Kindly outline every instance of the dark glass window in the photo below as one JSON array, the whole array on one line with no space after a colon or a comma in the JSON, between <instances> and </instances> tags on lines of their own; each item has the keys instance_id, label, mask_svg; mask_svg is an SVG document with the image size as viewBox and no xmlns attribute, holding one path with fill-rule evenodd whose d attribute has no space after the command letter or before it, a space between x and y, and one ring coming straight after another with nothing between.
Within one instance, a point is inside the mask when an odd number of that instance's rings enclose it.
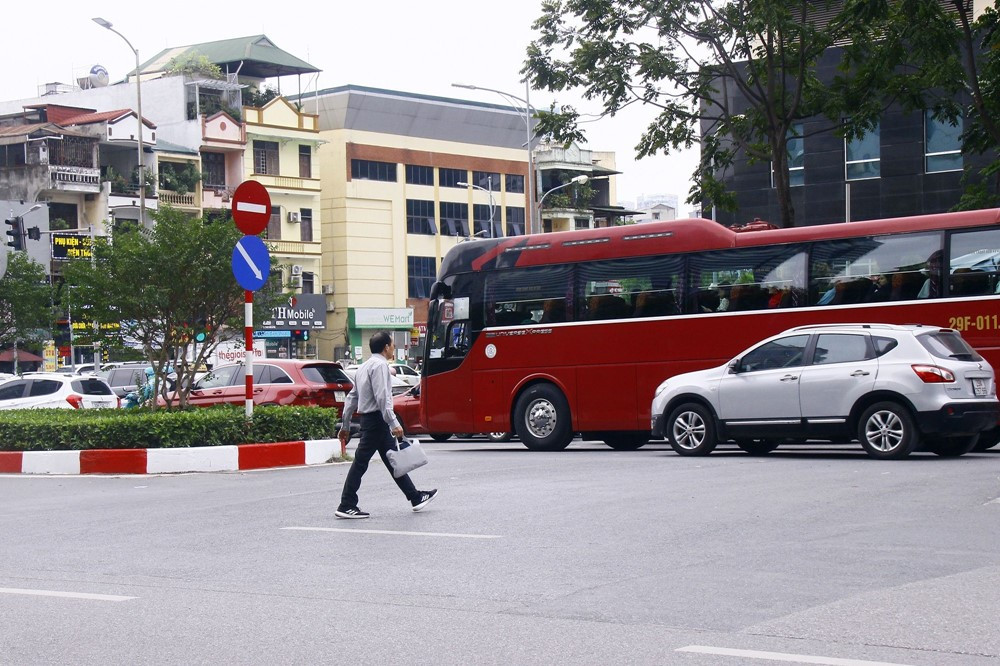
<instances>
[{"instance_id":1,"label":"dark glass window","mask_svg":"<svg viewBox=\"0 0 1000 666\"><path fill-rule=\"evenodd\" d=\"M469 236L468 223L468 205L463 203L445 202L440 202L440 222L442 235L453 236Z\"/></svg>"},{"instance_id":2,"label":"dark glass window","mask_svg":"<svg viewBox=\"0 0 1000 666\"><path fill-rule=\"evenodd\" d=\"M429 296L431 287L436 277L436 261L434 257L409 256L407 259L408 263L408 298L428 298Z\"/></svg>"},{"instance_id":3,"label":"dark glass window","mask_svg":"<svg viewBox=\"0 0 1000 666\"><path fill-rule=\"evenodd\" d=\"M949 269L949 293L954 296L977 296L994 294L1000 281L1000 228L951 234Z\"/></svg>"},{"instance_id":4,"label":"dark glass window","mask_svg":"<svg viewBox=\"0 0 1000 666\"><path fill-rule=\"evenodd\" d=\"M757 310L801 306L806 304L805 282L806 254L804 248L797 244L769 247L758 247L697 254L691 256L689 262L690 279L687 311L692 312Z\"/></svg>"},{"instance_id":5,"label":"dark glass window","mask_svg":"<svg viewBox=\"0 0 1000 666\"><path fill-rule=\"evenodd\" d=\"M573 289L572 270L570 266L545 266L506 270L487 274L486 284L486 326L505 326L555 323L573 320Z\"/></svg>"},{"instance_id":6,"label":"dark glass window","mask_svg":"<svg viewBox=\"0 0 1000 666\"><path fill-rule=\"evenodd\" d=\"M49 380L35 379L32 383L29 394L31 397L50 395L59 391L62 385L61 381L55 380Z\"/></svg>"},{"instance_id":7,"label":"dark glass window","mask_svg":"<svg viewBox=\"0 0 1000 666\"><path fill-rule=\"evenodd\" d=\"M71 387L76 392L85 395L110 395L114 393L109 386L102 380L95 378L85 378L71 381ZM34 394L34 386L31 394Z\"/></svg>"},{"instance_id":8,"label":"dark glass window","mask_svg":"<svg viewBox=\"0 0 1000 666\"><path fill-rule=\"evenodd\" d=\"M941 233L930 233L845 239L815 242L811 250L809 303L813 305L833 305L905 300L938 296L942 291Z\"/></svg>"},{"instance_id":9,"label":"dark glass window","mask_svg":"<svg viewBox=\"0 0 1000 666\"><path fill-rule=\"evenodd\" d=\"M311 178L312 168L311 170L312 152L311 146L299 144L299 178Z\"/></svg>"},{"instance_id":10,"label":"dark glass window","mask_svg":"<svg viewBox=\"0 0 1000 666\"><path fill-rule=\"evenodd\" d=\"M682 302L681 281L682 259L676 256L646 257L599 261L583 264L577 268L578 297L578 320L598 320L673 315L680 313Z\"/></svg>"},{"instance_id":11,"label":"dark glass window","mask_svg":"<svg viewBox=\"0 0 1000 666\"><path fill-rule=\"evenodd\" d=\"M253 140L253 145L254 173L260 174L279 175L278 149L278 142Z\"/></svg>"},{"instance_id":12,"label":"dark glass window","mask_svg":"<svg viewBox=\"0 0 1000 666\"><path fill-rule=\"evenodd\" d=\"M525 179L524 175L509 174L505 174L506 186L506 191L509 193L524 193L525 189L524 183Z\"/></svg>"},{"instance_id":13,"label":"dark glass window","mask_svg":"<svg viewBox=\"0 0 1000 666\"><path fill-rule=\"evenodd\" d=\"M405 167L405 173L406 183L408 184L433 186L434 182L433 173L433 167L418 165L413 165L407 164Z\"/></svg>"},{"instance_id":14,"label":"dark glass window","mask_svg":"<svg viewBox=\"0 0 1000 666\"><path fill-rule=\"evenodd\" d=\"M525 234L525 209L518 207L507 207L506 210L507 223L506 228L506 236L517 236Z\"/></svg>"},{"instance_id":15,"label":"dark glass window","mask_svg":"<svg viewBox=\"0 0 1000 666\"><path fill-rule=\"evenodd\" d=\"M802 365L805 348L809 340L810 335L795 335L782 338L766 343L747 353L741 361L740 366L743 371L748 372L780 368L797 367Z\"/></svg>"},{"instance_id":16,"label":"dark glass window","mask_svg":"<svg viewBox=\"0 0 1000 666\"><path fill-rule=\"evenodd\" d=\"M820 334L817 338L817 342L812 361L813 365L840 363L862 361L873 357L873 352L869 348L867 335L833 334Z\"/></svg>"},{"instance_id":17,"label":"dark glass window","mask_svg":"<svg viewBox=\"0 0 1000 666\"><path fill-rule=\"evenodd\" d=\"M498 173L478 171L473 171L473 177L472 184L473 184L488 190L488 191L500 192L500 174Z\"/></svg>"},{"instance_id":18,"label":"dark glass window","mask_svg":"<svg viewBox=\"0 0 1000 666\"><path fill-rule=\"evenodd\" d=\"M19 381L9 381L0 386L0 400L5 400L18 399L24 397L28 382L24 380Z\"/></svg>"},{"instance_id":19,"label":"dark glass window","mask_svg":"<svg viewBox=\"0 0 1000 666\"><path fill-rule=\"evenodd\" d=\"M318 364L306 366L302 368L302 375L308 382L313 383L329 384L336 383L348 383L351 381L340 367L332 363L318 363Z\"/></svg>"},{"instance_id":20,"label":"dark glass window","mask_svg":"<svg viewBox=\"0 0 1000 666\"><path fill-rule=\"evenodd\" d=\"M351 173L352 179L371 180L390 182L397 182L396 168L396 164L383 162L355 159L351 159Z\"/></svg>"},{"instance_id":21,"label":"dark glass window","mask_svg":"<svg viewBox=\"0 0 1000 666\"><path fill-rule=\"evenodd\" d=\"M444 168L439 168L439 183L440 187L466 187L457 185L460 182L467 182L468 174L467 170Z\"/></svg>"},{"instance_id":22,"label":"dark glass window","mask_svg":"<svg viewBox=\"0 0 1000 666\"><path fill-rule=\"evenodd\" d=\"M435 210L434 201L426 200L417 200L409 199L406 201L407 211L407 233L427 235L435 235L437 231L435 219Z\"/></svg>"},{"instance_id":23,"label":"dark glass window","mask_svg":"<svg viewBox=\"0 0 1000 666\"><path fill-rule=\"evenodd\" d=\"M314 281L315 283L314 273L302 271L302 284L301 293L306 294L310 294L314 293Z\"/></svg>"},{"instance_id":24,"label":"dark glass window","mask_svg":"<svg viewBox=\"0 0 1000 666\"><path fill-rule=\"evenodd\" d=\"M311 208L302 208L300 211L300 240L304 242L309 242L313 241L313 216Z\"/></svg>"},{"instance_id":25,"label":"dark glass window","mask_svg":"<svg viewBox=\"0 0 1000 666\"><path fill-rule=\"evenodd\" d=\"M477 237L496 238L504 236L501 221L499 218L499 207L483 204L473 204L473 210L474 232ZM490 223L492 216L492 226Z\"/></svg>"},{"instance_id":26,"label":"dark glass window","mask_svg":"<svg viewBox=\"0 0 1000 666\"><path fill-rule=\"evenodd\" d=\"M272 206L271 213L265 232L265 238L272 240L281 240L281 208Z\"/></svg>"},{"instance_id":27,"label":"dark glass window","mask_svg":"<svg viewBox=\"0 0 1000 666\"><path fill-rule=\"evenodd\" d=\"M226 185L225 160L225 155L221 153L206 152L202 154L202 163L203 183L206 188L224 188Z\"/></svg>"}]
</instances>

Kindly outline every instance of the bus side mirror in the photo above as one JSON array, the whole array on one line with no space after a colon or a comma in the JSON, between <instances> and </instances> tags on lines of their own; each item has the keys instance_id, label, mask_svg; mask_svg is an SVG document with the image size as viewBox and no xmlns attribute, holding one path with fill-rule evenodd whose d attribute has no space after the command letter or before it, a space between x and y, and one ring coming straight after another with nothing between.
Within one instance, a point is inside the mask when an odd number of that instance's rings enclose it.
<instances>
[{"instance_id":1,"label":"bus side mirror","mask_svg":"<svg viewBox=\"0 0 1000 666\"><path fill-rule=\"evenodd\" d=\"M731 374L738 374L742 371L741 360L738 358L734 358L728 365L728 369Z\"/></svg>"}]
</instances>

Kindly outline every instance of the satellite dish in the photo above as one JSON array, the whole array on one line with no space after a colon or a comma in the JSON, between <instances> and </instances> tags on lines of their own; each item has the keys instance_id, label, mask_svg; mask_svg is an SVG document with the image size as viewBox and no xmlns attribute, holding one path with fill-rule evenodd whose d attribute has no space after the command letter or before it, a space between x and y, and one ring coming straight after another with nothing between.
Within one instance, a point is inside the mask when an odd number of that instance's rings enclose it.
<instances>
[{"instance_id":1,"label":"satellite dish","mask_svg":"<svg viewBox=\"0 0 1000 666\"><path fill-rule=\"evenodd\" d=\"M107 86L109 82L109 75L107 70L101 65L98 64L93 66L90 70L88 79L92 87L94 88Z\"/></svg>"}]
</instances>

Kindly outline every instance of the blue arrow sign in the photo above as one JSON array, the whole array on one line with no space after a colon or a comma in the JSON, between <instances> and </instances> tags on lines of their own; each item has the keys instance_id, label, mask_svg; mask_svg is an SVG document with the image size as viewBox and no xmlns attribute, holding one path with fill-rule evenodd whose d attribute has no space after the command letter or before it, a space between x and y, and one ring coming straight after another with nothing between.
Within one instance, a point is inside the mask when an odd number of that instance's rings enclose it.
<instances>
[{"instance_id":1,"label":"blue arrow sign","mask_svg":"<svg viewBox=\"0 0 1000 666\"><path fill-rule=\"evenodd\" d=\"M270 272L270 257L266 246L260 238L256 236L245 235L237 243L232 255L232 269L235 277L240 286L249 291L255 291L259 289L267 282Z\"/></svg>"}]
</instances>

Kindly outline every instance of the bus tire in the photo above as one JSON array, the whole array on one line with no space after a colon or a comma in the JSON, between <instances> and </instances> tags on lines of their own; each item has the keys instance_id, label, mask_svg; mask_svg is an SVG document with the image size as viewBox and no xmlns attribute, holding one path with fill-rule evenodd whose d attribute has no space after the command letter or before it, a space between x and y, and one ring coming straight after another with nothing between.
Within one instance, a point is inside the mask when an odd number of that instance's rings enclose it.
<instances>
[{"instance_id":1,"label":"bus tire","mask_svg":"<svg viewBox=\"0 0 1000 666\"><path fill-rule=\"evenodd\" d=\"M648 443L650 435L648 432L629 432L625 432L605 433L601 438L607 446L615 450L636 450Z\"/></svg>"},{"instance_id":2,"label":"bus tire","mask_svg":"<svg viewBox=\"0 0 1000 666\"><path fill-rule=\"evenodd\" d=\"M941 457L959 457L974 450L978 446L979 434L971 435L951 437L929 437L925 439L926 449Z\"/></svg>"},{"instance_id":3,"label":"bus tire","mask_svg":"<svg viewBox=\"0 0 1000 666\"><path fill-rule=\"evenodd\" d=\"M920 439L915 423L907 408L897 402L886 401L873 404L864 411L859 419L857 436L862 446L868 455L877 459L901 459L910 455L916 447Z\"/></svg>"},{"instance_id":4,"label":"bus tire","mask_svg":"<svg viewBox=\"0 0 1000 666\"><path fill-rule=\"evenodd\" d=\"M436 442L444 442L450 439L452 435L449 433L437 433L433 434L429 434L429 437Z\"/></svg>"},{"instance_id":5,"label":"bus tire","mask_svg":"<svg viewBox=\"0 0 1000 666\"><path fill-rule=\"evenodd\" d=\"M539 383L531 386L520 395L515 405L515 429L522 443L530 450L560 450L566 448L572 439L573 433L568 401L559 389L548 383Z\"/></svg>"},{"instance_id":6,"label":"bus tire","mask_svg":"<svg viewBox=\"0 0 1000 666\"><path fill-rule=\"evenodd\" d=\"M702 456L710 454L717 445L716 431L714 417L707 408L697 403L691 402L680 405L671 412L667 420L665 429L668 441L675 452L683 456Z\"/></svg>"}]
</instances>

